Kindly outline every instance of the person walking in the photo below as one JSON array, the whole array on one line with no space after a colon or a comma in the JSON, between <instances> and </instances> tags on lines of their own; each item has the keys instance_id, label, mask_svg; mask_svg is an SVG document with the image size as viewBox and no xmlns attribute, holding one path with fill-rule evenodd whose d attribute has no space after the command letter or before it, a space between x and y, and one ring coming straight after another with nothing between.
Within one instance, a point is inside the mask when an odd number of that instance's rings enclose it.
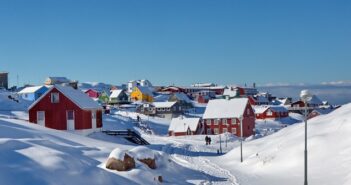
<instances>
[{"instance_id":1,"label":"person walking","mask_svg":"<svg viewBox=\"0 0 351 185\"><path fill-rule=\"evenodd\" d=\"M208 145L212 144L211 143L211 137L208 137Z\"/></svg>"},{"instance_id":2,"label":"person walking","mask_svg":"<svg viewBox=\"0 0 351 185\"><path fill-rule=\"evenodd\" d=\"M207 135L205 138L206 145L208 145L209 141L209 137Z\"/></svg>"}]
</instances>

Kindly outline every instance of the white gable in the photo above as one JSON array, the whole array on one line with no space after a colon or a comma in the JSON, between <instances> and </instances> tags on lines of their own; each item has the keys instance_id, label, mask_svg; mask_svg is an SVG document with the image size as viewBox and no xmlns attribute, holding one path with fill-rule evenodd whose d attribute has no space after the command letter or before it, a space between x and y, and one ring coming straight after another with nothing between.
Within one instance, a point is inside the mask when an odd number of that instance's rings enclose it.
<instances>
[{"instance_id":1,"label":"white gable","mask_svg":"<svg viewBox=\"0 0 351 185\"><path fill-rule=\"evenodd\" d=\"M210 100L207 105L205 112L203 116L204 119L226 118L238 118L243 115L244 111L248 104L248 98L237 98L229 100L225 99L220 99Z\"/></svg>"},{"instance_id":2,"label":"white gable","mask_svg":"<svg viewBox=\"0 0 351 185\"><path fill-rule=\"evenodd\" d=\"M197 128L200 121L200 118L193 118L180 117L176 118L173 118L170 125L169 130L169 131L178 132L187 132L188 128L192 131L195 132Z\"/></svg>"},{"instance_id":3,"label":"white gable","mask_svg":"<svg viewBox=\"0 0 351 185\"><path fill-rule=\"evenodd\" d=\"M80 107L80 108L85 109L101 109L102 107L96 102L87 95L81 91L79 90L73 89L73 88L69 86L65 86L55 85L54 87L62 93L68 98Z\"/></svg>"},{"instance_id":4,"label":"white gable","mask_svg":"<svg viewBox=\"0 0 351 185\"><path fill-rule=\"evenodd\" d=\"M110 98L118 98L123 91L124 90L112 90L112 92L110 96Z\"/></svg>"}]
</instances>

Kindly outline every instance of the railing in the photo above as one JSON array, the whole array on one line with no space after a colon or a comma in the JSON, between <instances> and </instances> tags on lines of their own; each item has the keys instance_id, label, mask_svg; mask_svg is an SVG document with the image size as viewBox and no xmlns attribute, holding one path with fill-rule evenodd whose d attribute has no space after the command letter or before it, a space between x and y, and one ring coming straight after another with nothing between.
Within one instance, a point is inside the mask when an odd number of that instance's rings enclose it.
<instances>
[{"instance_id":1,"label":"railing","mask_svg":"<svg viewBox=\"0 0 351 185\"><path fill-rule=\"evenodd\" d=\"M288 110L305 110L305 107L288 107ZM307 107L307 110L312 110L316 108L317 107Z\"/></svg>"},{"instance_id":2,"label":"railing","mask_svg":"<svg viewBox=\"0 0 351 185\"><path fill-rule=\"evenodd\" d=\"M102 132L108 135L119 136L121 136L130 141L136 144L143 145L147 145L151 144L149 143L138 134L134 131L130 130L103 130Z\"/></svg>"}]
</instances>

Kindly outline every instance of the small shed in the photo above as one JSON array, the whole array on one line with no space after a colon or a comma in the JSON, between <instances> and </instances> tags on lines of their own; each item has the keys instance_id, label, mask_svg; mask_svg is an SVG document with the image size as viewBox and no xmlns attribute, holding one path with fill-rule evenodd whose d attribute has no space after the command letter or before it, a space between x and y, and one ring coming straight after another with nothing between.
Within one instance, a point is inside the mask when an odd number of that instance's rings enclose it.
<instances>
[{"instance_id":1,"label":"small shed","mask_svg":"<svg viewBox=\"0 0 351 185\"><path fill-rule=\"evenodd\" d=\"M278 119L285 118L289 116L289 111L283 106L254 106L255 116L256 114L256 119Z\"/></svg>"},{"instance_id":2,"label":"small shed","mask_svg":"<svg viewBox=\"0 0 351 185\"><path fill-rule=\"evenodd\" d=\"M125 104L129 102L128 99L129 99L128 95L123 91L125 90L113 90L112 89L111 94L109 98L109 103L112 104Z\"/></svg>"}]
</instances>

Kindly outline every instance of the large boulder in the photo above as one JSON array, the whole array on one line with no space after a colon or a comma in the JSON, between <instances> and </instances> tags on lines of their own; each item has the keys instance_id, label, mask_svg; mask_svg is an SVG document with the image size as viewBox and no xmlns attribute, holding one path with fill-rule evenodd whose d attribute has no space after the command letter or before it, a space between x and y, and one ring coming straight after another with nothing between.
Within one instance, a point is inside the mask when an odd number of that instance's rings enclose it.
<instances>
[{"instance_id":1,"label":"large boulder","mask_svg":"<svg viewBox=\"0 0 351 185\"><path fill-rule=\"evenodd\" d=\"M139 161L145 164L150 168L152 169L156 169L157 168L156 164L156 160L154 152L150 149L146 147L142 146L138 146L138 147L133 148L130 152L134 157L135 158Z\"/></svg>"},{"instance_id":2,"label":"large boulder","mask_svg":"<svg viewBox=\"0 0 351 185\"><path fill-rule=\"evenodd\" d=\"M110 155L106 163L106 168L108 169L120 171L128 171L134 168L135 168L135 161L132 155L128 154L128 152L124 150L121 150L117 148L118 149L113 150Z\"/></svg>"}]
</instances>

